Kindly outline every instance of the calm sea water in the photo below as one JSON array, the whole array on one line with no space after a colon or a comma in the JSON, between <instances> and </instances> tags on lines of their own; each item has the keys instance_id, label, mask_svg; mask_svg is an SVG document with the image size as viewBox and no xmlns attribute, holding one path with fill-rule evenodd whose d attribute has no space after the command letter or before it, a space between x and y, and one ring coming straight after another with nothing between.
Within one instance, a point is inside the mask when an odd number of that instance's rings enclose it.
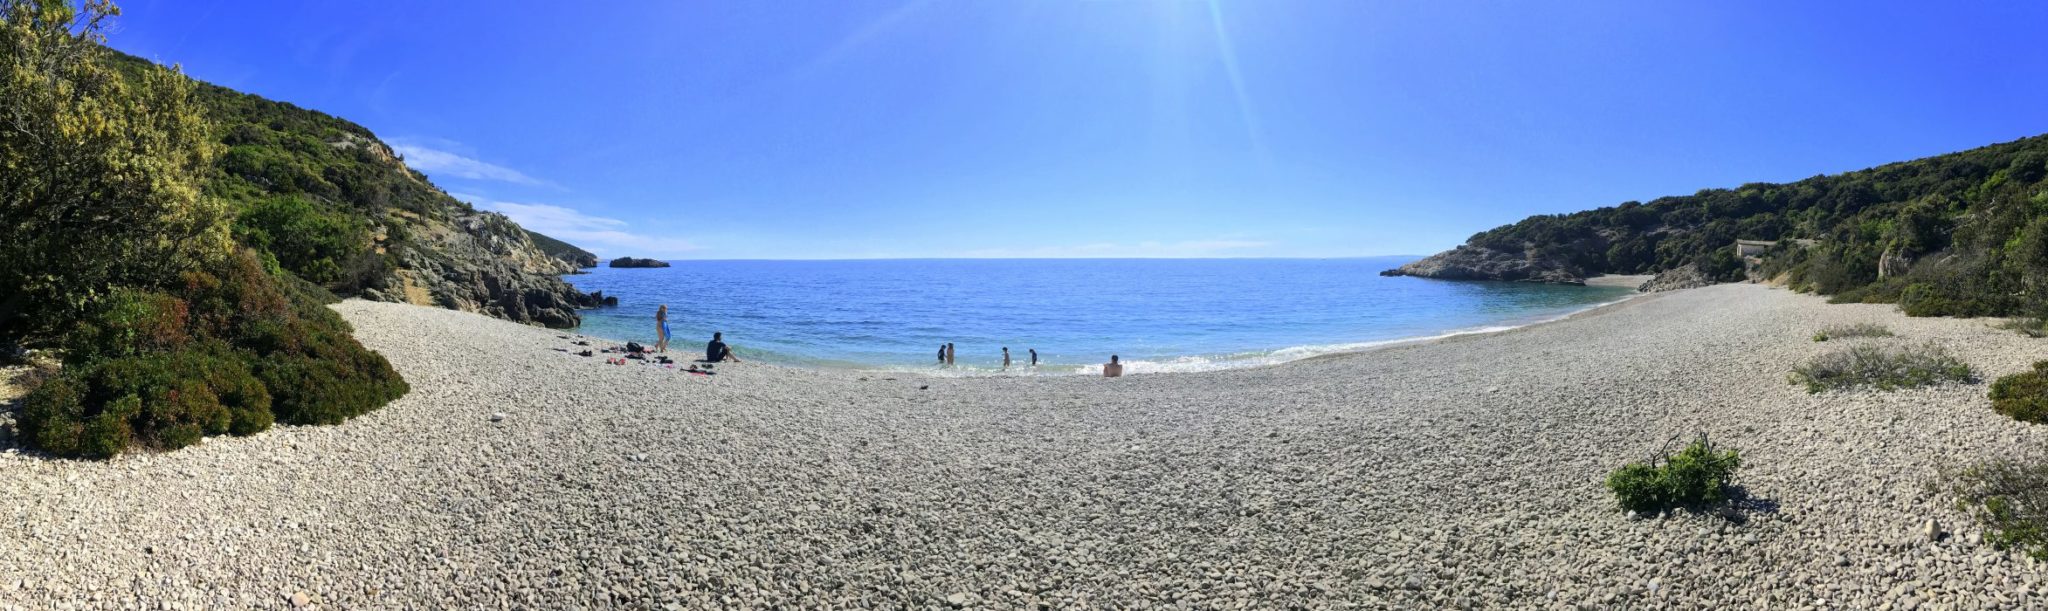
<instances>
[{"instance_id":1,"label":"calm sea water","mask_svg":"<svg viewBox=\"0 0 2048 611\"><path fill-rule=\"evenodd\" d=\"M1005 345L1013 352L1012 374L1092 373L1112 354L1120 355L1129 372L1188 371L1268 364L1406 339L1505 327L1554 317L1627 296L1629 289L1447 281L1380 277L1376 272L1413 260L1409 258L1280 259L727 261L677 261L668 269L599 269L566 278L580 289L619 296L620 306L584 312L583 334L652 344L656 306L669 305L673 349L698 352L715 330L744 358L803 366L935 371L939 344L956 344L958 366L943 371L964 374L996 373ZM1024 366L1031 348L1037 349L1042 365L1035 373Z\"/></svg>"}]
</instances>

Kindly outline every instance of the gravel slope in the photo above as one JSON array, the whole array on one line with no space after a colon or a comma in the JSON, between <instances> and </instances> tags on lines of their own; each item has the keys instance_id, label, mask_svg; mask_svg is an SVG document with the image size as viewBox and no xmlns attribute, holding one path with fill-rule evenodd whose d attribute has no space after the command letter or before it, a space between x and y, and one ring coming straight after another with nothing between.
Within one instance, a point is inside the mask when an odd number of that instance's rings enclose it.
<instances>
[{"instance_id":1,"label":"gravel slope","mask_svg":"<svg viewBox=\"0 0 2048 611\"><path fill-rule=\"evenodd\" d=\"M285 427L248 439L217 439L174 453L87 464L7 450L0 459L0 607L650 608L1137 607L1895 608L2048 606L2048 590L2035 563L1974 544L1975 533L1924 487L1937 466L2043 447L2043 431L1991 413L1982 383L1889 393L1809 394L1785 381L1791 365L1850 341L1943 343L1989 377L2021 370L2048 346L1975 320L1903 318L1888 306L1840 305L1756 285L1727 285L1648 296L1557 323L1251 370L1103 378L932 378L730 365L713 379L568 355L558 333L440 309L356 301L335 306L412 381L412 395L340 427ZM1629 520L1600 485L1607 470L1697 430L1744 451L1743 482L1755 499L1741 513ZM1901 338L1812 343L1808 337L1826 323L1885 323ZM1955 534L1930 542L1919 529L1931 517Z\"/></svg>"}]
</instances>

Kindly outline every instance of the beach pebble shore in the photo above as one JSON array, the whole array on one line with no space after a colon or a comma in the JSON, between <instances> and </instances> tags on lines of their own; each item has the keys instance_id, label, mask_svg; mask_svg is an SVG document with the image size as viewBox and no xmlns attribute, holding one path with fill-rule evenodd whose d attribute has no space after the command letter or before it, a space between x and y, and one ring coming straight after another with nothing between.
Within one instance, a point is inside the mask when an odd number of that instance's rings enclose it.
<instances>
[{"instance_id":1,"label":"beach pebble shore","mask_svg":"<svg viewBox=\"0 0 2048 611\"><path fill-rule=\"evenodd\" d=\"M53 459L13 446L0 450L0 608L1206 608L2019 608L2048 606L2048 582L2039 563L1988 547L1975 525L1926 487L1941 467L2041 450L2044 432L1990 411L1984 382L1895 392L1809 393L1786 380L1792 366L1851 341L1943 344L1989 379L2025 369L2048 345L1973 319L1906 319L1888 305L1842 305L1759 285L1724 285L1650 295L1549 324L1262 368L1193 374L957 378L727 364L713 377L575 355L574 336L446 310L353 300L335 306L413 385L405 399L336 427L282 427L248 438L217 438L179 452L88 462ZM1620 512L1601 482L1609 470L1700 432L1743 452L1746 501L1725 511L1645 517ZM1819 327L1852 321L1885 324L1900 337L1812 342Z\"/></svg>"}]
</instances>

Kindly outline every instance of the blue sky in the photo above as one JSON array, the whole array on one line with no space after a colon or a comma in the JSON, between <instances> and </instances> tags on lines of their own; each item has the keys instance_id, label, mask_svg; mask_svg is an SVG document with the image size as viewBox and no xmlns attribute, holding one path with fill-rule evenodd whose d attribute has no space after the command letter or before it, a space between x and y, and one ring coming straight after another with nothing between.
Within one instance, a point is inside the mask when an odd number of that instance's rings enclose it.
<instances>
[{"instance_id":1,"label":"blue sky","mask_svg":"<svg viewBox=\"0 0 2048 611\"><path fill-rule=\"evenodd\" d=\"M1755 181L1782 182L2048 133L2048 46L2038 42L2048 3L1763 2L989 1L646 2L640 3L127 0L110 44L219 84L343 116L372 129L451 193L602 254L694 258L1424 255L1528 214L1565 212Z\"/></svg>"}]
</instances>

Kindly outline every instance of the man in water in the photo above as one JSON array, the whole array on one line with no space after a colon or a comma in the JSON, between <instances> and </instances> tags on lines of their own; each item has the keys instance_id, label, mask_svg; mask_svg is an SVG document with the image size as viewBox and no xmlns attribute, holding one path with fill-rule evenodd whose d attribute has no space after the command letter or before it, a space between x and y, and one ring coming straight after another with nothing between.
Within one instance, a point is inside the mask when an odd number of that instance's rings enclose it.
<instances>
[{"instance_id":1,"label":"man in water","mask_svg":"<svg viewBox=\"0 0 2048 611\"><path fill-rule=\"evenodd\" d=\"M947 348L946 344L942 344L938 350L937 355L937 363L942 366L946 364Z\"/></svg>"},{"instance_id":2,"label":"man in water","mask_svg":"<svg viewBox=\"0 0 2048 611\"><path fill-rule=\"evenodd\" d=\"M1123 367L1119 362L1118 355L1112 355L1110 362L1103 366L1103 373L1104 377L1109 378L1120 377L1123 372Z\"/></svg>"},{"instance_id":3,"label":"man in water","mask_svg":"<svg viewBox=\"0 0 2048 611\"><path fill-rule=\"evenodd\" d=\"M956 364L956 351L953 343L950 342L945 345L945 363L950 366Z\"/></svg>"},{"instance_id":4,"label":"man in water","mask_svg":"<svg viewBox=\"0 0 2048 611\"><path fill-rule=\"evenodd\" d=\"M1038 355L1034 348L1031 349L1028 349L1030 358L1030 366L1034 368L1038 366Z\"/></svg>"},{"instance_id":5,"label":"man in water","mask_svg":"<svg viewBox=\"0 0 2048 611\"><path fill-rule=\"evenodd\" d=\"M715 332L712 340L707 344L706 355L706 362L742 362L732 352L728 345L722 341L722 332Z\"/></svg>"},{"instance_id":6,"label":"man in water","mask_svg":"<svg viewBox=\"0 0 2048 611\"><path fill-rule=\"evenodd\" d=\"M1006 346L1002 348L1002 369L1007 370L1011 363L1011 357L1008 349Z\"/></svg>"}]
</instances>

